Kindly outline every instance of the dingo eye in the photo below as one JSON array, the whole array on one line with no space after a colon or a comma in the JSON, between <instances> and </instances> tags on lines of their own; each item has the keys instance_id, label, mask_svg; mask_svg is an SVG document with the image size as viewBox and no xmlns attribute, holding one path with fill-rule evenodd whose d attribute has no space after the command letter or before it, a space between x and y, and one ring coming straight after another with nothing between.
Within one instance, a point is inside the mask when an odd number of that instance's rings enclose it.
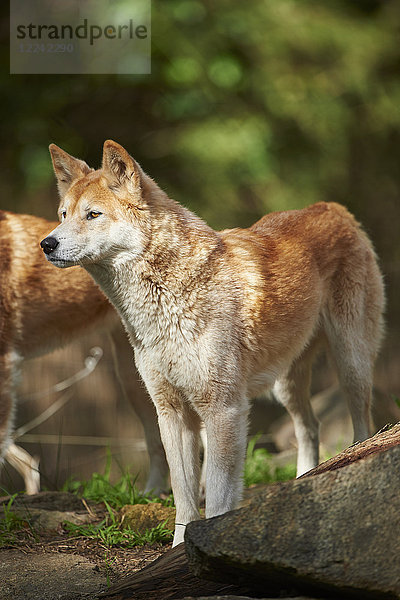
<instances>
[{"instance_id":1,"label":"dingo eye","mask_svg":"<svg viewBox=\"0 0 400 600\"><path fill-rule=\"evenodd\" d=\"M60 214L61 221L63 221L66 217L66 210L62 210Z\"/></svg>"},{"instance_id":2,"label":"dingo eye","mask_svg":"<svg viewBox=\"0 0 400 600\"><path fill-rule=\"evenodd\" d=\"M87 215L87 219L89 220L94 219L100 216L103 213L96 211L89 211Z\"/></svg>"}]
</instances>

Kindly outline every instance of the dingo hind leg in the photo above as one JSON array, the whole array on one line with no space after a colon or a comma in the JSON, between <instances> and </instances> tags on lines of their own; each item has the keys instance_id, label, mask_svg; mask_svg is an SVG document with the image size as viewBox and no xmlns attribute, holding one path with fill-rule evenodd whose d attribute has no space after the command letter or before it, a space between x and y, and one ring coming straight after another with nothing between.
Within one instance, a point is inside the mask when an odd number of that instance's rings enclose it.
<instances>
[{"instance_id":1,"label":"dingo hind leg","mask_svg":"<svg viewBox=\"0 0 400 600\"><path fill-rule=\"evenodd\" d=\"M12 359L9 355L4 353L0 357L0 380L1 384L0 389L0 457L4 457L10 442L10 438L12 429L15 409L15 399L13 387L14 373L13 363Z\"/></svg>"},{"instance_id":2,"label":"dingo hind leg","mask_svg":"<svg viewBox=\"0 0 400 600\"><path fill-rule=\"evenodd\" d=\"M332 283L333 287L324 316L325 330L328 339L328 343L337 371L340 385L350 411L354 433L354 441L363 441L371 435L370 410L373 382L374 363L378 352L383 331L384 292L382 278L372 248L366 255L349 257L349 264L338 272Z\"/></svg>"},{"instance_id":3,"label":"dingo hind leg","mask_svg":"<svg viewBox=\"0 0 400 600\"><path fill-rule=\"evenodd\" d=\"M15 468L20 473L24 480L25 489L27 495L34 495L40 492L40 480L39 461L37 457L32 456L22 448L11 442L8 446L6 451L5 458L9 464Z\"/></svg>"},{"instance_id":4,"label":"dingo hind leg","mask_svg":"<svg viewBox=\"0 0 400 600\"><path fill-rule=\"evenodd\" d=\"M306 348L302 355L294 361L287 373L276 381L273 390L279 400L285 407L291 416L294 426L295 434L298 446L297 465L297 477L303 474L318 465L319 459L319 423L313 412L310 401L310 390L312 363L315 352L315 343Z\"/></svg>"},{"instance_id":5,"label":"dingo hind leg","mask_svg":"<svg viewBox=\"0 0 400 600\"><path fill-rule=\"evenodd\" d=\"M19 369L20 359L12 353L8 353L0 356L0 460L4 459L16 469L24 479L24 483L27 494L30 495L38 493L40 488L40 476L38 468L39 464L37 459L31 456L24 450L13 443L11 435L13 426L16 399L14 390Z\"/></svg>"}]
</instances>

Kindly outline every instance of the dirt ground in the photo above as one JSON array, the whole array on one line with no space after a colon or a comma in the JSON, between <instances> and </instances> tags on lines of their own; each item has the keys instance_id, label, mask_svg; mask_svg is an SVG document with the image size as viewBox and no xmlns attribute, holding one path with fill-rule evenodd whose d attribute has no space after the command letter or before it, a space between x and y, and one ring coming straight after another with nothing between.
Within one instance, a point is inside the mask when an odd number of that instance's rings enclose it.
<instances>
[{"instance_id":1,"label":"dirt ground","mask_svg":"<svg viewBox=\"0 0 400 600\"><path fill-rule=\"evenodd\" d=\"M97 540L71 537L60 524L55 530L34 529L34 535L28 525L22 531L14 533L14 541L0 548L0 600L81 600L89 598L94 600L98 593L106 591L108 587L126 575L138 571L155 560L170 548L170 544L163 545L155 544L128 549L108 548ZM52 493L51 500L42 512L51 512L51 501L56 509L72 509L58 499L59 495ZM95 515L94 522L102 520L106 514L103 505L90 506Z\"/></svg>"}]
</instances>

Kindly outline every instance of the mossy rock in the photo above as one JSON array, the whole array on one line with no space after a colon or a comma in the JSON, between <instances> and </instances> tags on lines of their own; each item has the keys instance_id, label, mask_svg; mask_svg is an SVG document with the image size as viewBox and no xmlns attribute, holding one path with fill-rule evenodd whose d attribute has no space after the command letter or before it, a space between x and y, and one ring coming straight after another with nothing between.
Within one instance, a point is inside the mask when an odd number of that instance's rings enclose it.
<instances>
[{"instance_id":1,"label":"mossy rock","mask_svg":"<svg viewBox=\"0 0 400 600\"><path fill-rule=\"evenodd\" d=\"M176 511L175 508L163 506L161 503L151 503L147 504L126 505L120 510L121 524L124 527L129 527L138 533L143 534L148 530L152 529L165 522L167 528L173 531L175 522Z\"/></svg>"}]
</instances>

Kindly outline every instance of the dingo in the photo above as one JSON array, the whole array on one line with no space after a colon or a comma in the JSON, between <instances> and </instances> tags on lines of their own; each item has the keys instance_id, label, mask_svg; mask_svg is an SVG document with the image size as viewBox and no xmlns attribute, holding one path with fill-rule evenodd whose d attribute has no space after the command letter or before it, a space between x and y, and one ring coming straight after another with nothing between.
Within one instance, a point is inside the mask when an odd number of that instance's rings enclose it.
<instances>
[{"instance_id":1,"label":"dingo","mask_svg":"<svg viewBox=\"0 0 400 600\"><path fill-rule=\"evenodd\" d=\"M0 257L1 261L0 280L0 457L4 456L23 476L27 492L33 494L39 491L39 474L37 462L25 451L12 442L12 426L15 407L15 386L18 373L24 359L44 354L84 334L91 327L112 327L118 320L111 305L84 270L79 268L69 270L62 276L44 260L38 241L56 224L37 217L0 211ZM128 396L143 425L150 458L150 472L145 490L153 489L158 493L165 488L168 471L154 410L147 398ZM127 341L128 352L132 352Z\"/></svg>"},{"instance_id":2,"label":"dingo","mask_svg":"<svg viewBox=\"0 0 400 600\"><path fill-rule=\"evenodd\" d=\"M318 203L306 209L269 214L249 228L215 232L204 221L168 197L119 144L108 140L104 146L102 169L95 171L52 144L50 149L61 198L59 213L61 223L41 243L48 260L58 267L81 265L90 273L118 310L134 348L136 363L156 406L162 438L169 465L177 512L174 545L181 543L187 522L198 519L199 469L199 423L204 422L208 446L206 486L206 517L216 516L236 507L241 495L249 399L271 385L293 418L298 442L298 475L318 464L318 424L309 403L310 366L317 346L325 342L333 356L352 417L356 441L369 436L369 412L373 366L382 334L383 286L374 251L365 233L345 208L334 203Z\"/></svg>"}]
</instances>

